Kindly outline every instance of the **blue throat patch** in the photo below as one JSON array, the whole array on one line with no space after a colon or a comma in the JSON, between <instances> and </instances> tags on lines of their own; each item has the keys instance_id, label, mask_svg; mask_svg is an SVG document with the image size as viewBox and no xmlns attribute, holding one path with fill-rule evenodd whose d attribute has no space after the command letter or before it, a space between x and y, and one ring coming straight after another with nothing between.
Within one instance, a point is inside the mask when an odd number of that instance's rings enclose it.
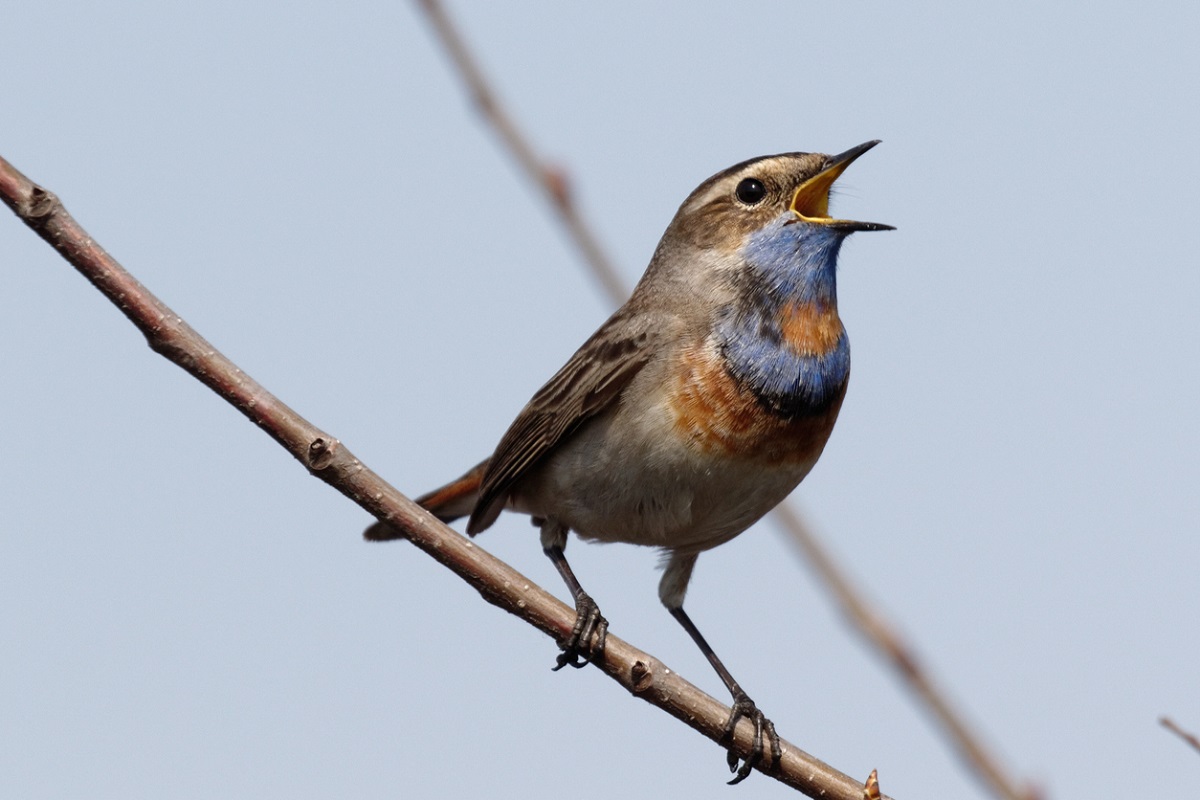
<instances>
[{"instance_id":1,"label":"blue throat patch","mask_svg":"<svg viewBox=\"0 0 1200 800\"><path fill-rule=\"evenodd\" d=\"M722 309L716 330L718 344L730 375L741 385L752 392L762 406L776 415L787 418L823 413L840 398L849 374L850 362L849 342L843 330L833 347L819 353L796 352L785 339L781 325L786 307L809 306L819 312L836 311L836 260L844 234L820 226L801 222L788 213L752 235L741 251L747 270L740 300Z\"/></svg>"}]
</instances>

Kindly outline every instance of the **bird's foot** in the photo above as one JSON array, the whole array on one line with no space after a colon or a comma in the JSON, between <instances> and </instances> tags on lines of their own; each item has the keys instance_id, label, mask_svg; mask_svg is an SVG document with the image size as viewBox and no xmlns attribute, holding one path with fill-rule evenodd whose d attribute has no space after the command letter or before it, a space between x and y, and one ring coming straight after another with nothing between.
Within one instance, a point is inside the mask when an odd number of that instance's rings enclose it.
<instances>
[{"instance_id":1,"label":"bird's foot","mask_svg":"<svg viewBox=\"0 0 1200 800\"><path fill-rule=\"evenodd\" d=\"M576 668L581 668L592 662L603 658L608 628L608 622L601 614L596 602L587 593L581 593L576 602L577 618L571 634L560 645L563 651L557 657L554 672L568 665Z\"/></svg>"},{"instance_id":2,"label":"bird's foot","mask_svg":"<svg viewBox=\"0 0 1200 800\"><path fill-rule=\"evenodd\" d=\"M735 785L743 781L762 760L764 755L764 738L769 742L771 759L770 764L778 764L782 757L782 748L773 724L757 707L750 697L741 691L734 694L731 712L721 740L732 744L737 723L744 717L754 724L754 735L751 753L743 762L734 750L730 749L727 754L727 761L730 770L735 776L728 785Z\"/></svg>"}]
</instances>

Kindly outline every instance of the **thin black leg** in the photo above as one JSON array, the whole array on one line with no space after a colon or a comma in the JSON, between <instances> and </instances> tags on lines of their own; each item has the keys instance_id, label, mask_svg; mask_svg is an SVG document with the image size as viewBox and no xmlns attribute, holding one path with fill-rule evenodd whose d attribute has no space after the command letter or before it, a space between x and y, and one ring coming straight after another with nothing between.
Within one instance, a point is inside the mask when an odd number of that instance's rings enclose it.
<instances>
[{"instance_id":1,"label":"thin black leg","mask_svg":"<svg viewBox=\"0 0 1200 800\"><path fill-rule=\"evenodd\" d=\"M545 552L557 569L574 597L577 616L571 635L559 645L564 651L557 656L555 671L567 665L577 668L581 668L592 662L603 658L608 626L607 620L602 616L596 603L582 588L565 558L564 550L558 546L545 547Z\"/></svg>"},{"instance_id":2,"label":"thin black leg","mask_svg":"<svg viewBox=\"0 0 1200 800\"><path fill-rule=\"evenodd\" d=\"M782 748L773 723L767 719L736 681L683 609L683 607L667 609L689 634L725 684L733 699L731 711L721 740L731 743L738 721L744 717L751 721L755 729L751 755L739 765L739 756L730 748L726 759L730 769L736 775L728 784L735 785L745 779L762 760L764 753L764 737L769 741L771 753L771 763L778 763L782 757Z\"/></svg>"}]
</instances>

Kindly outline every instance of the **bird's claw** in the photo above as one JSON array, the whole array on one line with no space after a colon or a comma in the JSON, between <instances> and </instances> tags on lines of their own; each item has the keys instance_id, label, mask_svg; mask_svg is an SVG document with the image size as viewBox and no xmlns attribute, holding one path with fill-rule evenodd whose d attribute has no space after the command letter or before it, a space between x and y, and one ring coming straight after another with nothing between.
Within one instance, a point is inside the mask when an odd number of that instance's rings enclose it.
<instances>
[{"instance_id":1,"label":"bird's claw","mask_svg":"<svg viewBox=\"0 0 1200 800\"><path fill-rule=\"evenodd\" d=\"M607 620L602 616L596 603L589 595L583 594L576 602L577 618L571 634L560 645L562 652L557 657L554 672L568 665L574 668L582 668L595 661L603 658L608 626Z\"/></svg>"},{"instance_id":2,"label":"bird's claw","mask_svg":"<svg viewBox=\"0 0 1200 800\"><path fill-rule=\"evenodd\" d=\"M736 776L727 783L734 786L747 778L753 769L762 761L764 753L764 738L769 742L771 759L769 764L778 764L782 757L782 748L773 723L760 711L752 700L743 691L734 695L730 716L721 739L732 744L737 724L744 717L754 724L754 737L750 755L743 762L732 748L727 752L727 765Z\"/></svg>"}]
</instances>

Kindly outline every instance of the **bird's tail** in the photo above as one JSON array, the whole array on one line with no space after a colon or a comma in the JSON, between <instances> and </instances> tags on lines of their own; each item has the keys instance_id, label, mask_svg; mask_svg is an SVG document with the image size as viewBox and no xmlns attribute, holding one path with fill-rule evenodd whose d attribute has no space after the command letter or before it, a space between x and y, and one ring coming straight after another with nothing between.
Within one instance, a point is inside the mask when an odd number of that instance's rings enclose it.
<instances>
[{"instance_id":1,"label":"bird's tail","mask_svg":"<svg viewBox=\"0 0 1200 800\"><path fill-rule=\"evenodd\" d=\"M463 475L455 480L416 499L418 504L435 515L440 521L448 523L470 514L474 507L478 498L483 476L489 462L485 459ZM400 532L386 523L378 520L364 531L363 537L370 541L385 541L404 538Z\"/></svg>"}]
</instances>

